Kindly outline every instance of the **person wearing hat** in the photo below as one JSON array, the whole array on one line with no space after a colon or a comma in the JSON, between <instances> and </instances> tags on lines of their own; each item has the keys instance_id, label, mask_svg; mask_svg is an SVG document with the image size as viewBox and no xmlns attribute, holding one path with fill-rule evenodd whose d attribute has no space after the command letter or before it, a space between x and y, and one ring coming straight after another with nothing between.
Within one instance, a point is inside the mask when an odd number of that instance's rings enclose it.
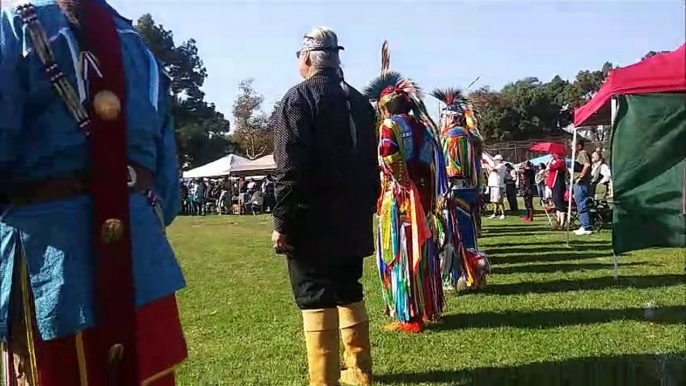
<instances>
[{"instance_id":1,"label":"person wearing hat","mask_svg":"<svg viewBox=\"0 0 686 386\"><path fill-rule=\"evenodd\" d=\"M3 2L0 17L0 168L3 178L0 187L0 336L4 356L3 383L11 385L70 386L100 385L123 386L141 385L166 386L175 385L175 369L187 356L175 295L186 284L164 230L178 214L180 196L173 122L171 118L170 81L129 20L122 17L105 0L28 1Z\"/></svg>"},{"instance_id":2,"label":"person wearing hat","mask_svg":"<svg viewBox=\"0 0 686 386\"><path fill-rule=\"evenodd\" d=\"M302 313L307 353L310 386L335 386L340 382L353 385L369 385L372 377L372 363L368 321L361 282L364 258L374 253L373 218L379 187L379 177L376 159L375 114L367 98L344 81L340 65L338 36L327 27L317 27L304 36L301 47L297 53L300 74L305 80L290 89L283 98L269 125L274 129L274 156L276 167L273 245L276 251L286 255L290 279L296 303ZM345 367L341 372L339 348L343 341Z\"/></svg>"},{"instance_id":3,"label":"person wearing hat","mask_svg":"<svg viewBox=\"0 0 686 386\"><path fill-rule=\"evenodd\" d=\"M424 322L438 319L443 312L444 300L441 282L440 261L435 229L437 201L446 191L445 166L442 161L440 147L434 134L437 129L427 124L430 120L418 93L418 89L415 83L396 72L389 71L387 65L382 65L382 73L365 88L365 94L376 104L380 120L378 153L380 166L382 171L381 194L378 207L379 219L377 258L387 313L396 320L385 328L389 330L418 333L424 330ZM388 58L387 43L383 43L382 58Z\"/></svg>"},{"instance_id":4,"label":"person wearing hat","mask_svg":"<svg viewBox=\"0 0 686 386\"><path fill-rule=\"evenodd\" d=\"M507 172L502 155L499 154L494 157L494 161L493 165L486 165L489 173L488 178L488 185L490 196L490 200L494 207L493 215L489 217L493 219L499 216L500 220L505 219L505 213L503 199L505 191L505 179Z\"/></svg>"}]
</instances>

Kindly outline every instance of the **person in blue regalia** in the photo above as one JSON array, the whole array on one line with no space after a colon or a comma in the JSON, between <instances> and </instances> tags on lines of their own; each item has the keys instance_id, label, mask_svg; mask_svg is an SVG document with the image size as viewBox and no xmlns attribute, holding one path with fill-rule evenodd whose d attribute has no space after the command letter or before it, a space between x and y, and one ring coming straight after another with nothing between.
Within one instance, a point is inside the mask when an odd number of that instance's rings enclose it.
<instances>
[{"instance_id":1,"label":"person in blue regalia","mask_svg":"<svg viewBox=\"0 0 686 386\"><path fill-rule=\"evenodd\" d=\"M53 386L74 385L174 385L174 368L186 357L186 347L179 321L175 293L186 284L164 231L178 213L180 197L173 125L171 118L170 80L132 24L103 0L38 0L32 3L24 1L3 2L0 18L0 282L0 331L6 384Z\"/></svg>"}]
</instances>

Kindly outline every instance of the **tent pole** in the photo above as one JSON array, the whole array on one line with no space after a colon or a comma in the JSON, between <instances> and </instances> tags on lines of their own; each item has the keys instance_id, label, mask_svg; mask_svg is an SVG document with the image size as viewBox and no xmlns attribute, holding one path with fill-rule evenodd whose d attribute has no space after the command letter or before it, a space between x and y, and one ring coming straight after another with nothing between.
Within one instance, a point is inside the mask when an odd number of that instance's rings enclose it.
<instances>
[{"instance_id":1,"label":"tent pole","mask_svg":"<svg viewBox=\"0 0 686 386\"><path fill-rule=\"evenodd\" d=\"M567 215L567 221L566 243L567 247L570 247L570 232L571 222L572 200L573 195L574 175L574 170L576 154L577 136L577 127L575 126L573 131L572 152L571 166L569 186L569 197Z\"/></svg>"},{"instance_id":2,"label":"tent pole","mask_svg":"<svg viewBox=\"0 0 686 386\"><path fill-rule=\"evenodd\" d=\"M614 95L611 99L611 132L613 136L614 132L614 127L617 111L618 105L618 101ZM619 261L618 257L616 253L614 253L614 247L613 250L613 275L616 280L619 276L618 269L619 265Z\"/></svg>"}]
</instances>

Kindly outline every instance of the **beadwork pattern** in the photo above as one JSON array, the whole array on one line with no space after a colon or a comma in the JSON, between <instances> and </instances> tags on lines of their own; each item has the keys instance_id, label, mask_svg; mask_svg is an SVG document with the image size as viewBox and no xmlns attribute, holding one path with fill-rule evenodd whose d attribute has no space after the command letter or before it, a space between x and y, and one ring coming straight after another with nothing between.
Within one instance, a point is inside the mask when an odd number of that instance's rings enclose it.
<instances>
[{"instance_id":1,"label":"beadwork pattern","mask_svg":"<svg viewBox=\"0 0 686 386\"><path fill-rule=\"evenodd\" d=\"M28 33L35 50L36 54L44 66L43 67L47 77L54 89L64 102L66 106L77 122L79 127L87 137L91 134L91 121L88 112L81 102L78 94L63 71L59 67L54 58L54 54L50 45L44 29L41 24L35 7L30 3L24 3L16 8ZM83 70L87 66L92 66L97 75L103 77L99 69L97 59L89 52L83 52L80 56ZM158 201L156 195L152 190L147 190L142 193L147 197L149 204L153 207L157 206Z\"/></svg>"},{"instance_id":2,"label":"beadwork pattern","mask_svg":"<svg viewBox=\"0 0 686 386\"><path fill-rule=\"evenodd\" d=\"M86 136L90 136L91 122L88 113L80 101L78 94L56 62L54 56L44 29L39 21L36 9L32 4L28 3L17 7L18 12L33 44L36 54L42 63L47 77L54 89L64 102L67 108L77 121L79 128L83 131Z\"/></svg>"}]
</instances>

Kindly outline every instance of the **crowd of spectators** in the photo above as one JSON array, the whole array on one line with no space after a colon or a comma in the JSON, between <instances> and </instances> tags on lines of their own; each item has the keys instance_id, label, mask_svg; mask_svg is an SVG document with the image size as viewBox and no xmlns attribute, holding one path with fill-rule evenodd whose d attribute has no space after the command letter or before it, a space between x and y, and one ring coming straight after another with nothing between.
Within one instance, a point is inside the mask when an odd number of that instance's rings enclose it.
<instances>
[{"instance_id":1,"label":"crowd of spectators","mask_svg":"<svg viewBox=\"0 0 686 386\"><path fill-rule=\"evenodd\" d=\"M274 190L274 178L269 174L266 178L244 178L234 179L227 177L216 179L199 178L181 181L181 195L182 200L181 215L202 216L214 213L221 215L225 214L268 213L273 209L275 203Z\"/></svg>"},{"instance_id":2,"label":"crowd of spectators","mask_svg":"<svg viewBox=\"0 0 686 386\"><path fill-rule=\"evenodd\" d=\"M526 215L522 220L528 222L532 221L534 212L533 197L538 196L542 206L554 212L555 227L562 229L566 222L567 210L570 199L568 192L570 177L574 179L574 194L571 200L582 226L574 232L579 235L587 235L593 232L590 211L596 202L609 202L612 196L612 178L610 168L605 161L601 149L596 149L590 156L585 149L584 140L578 140L573 170L568 170L569 166L562 154L551 154L551 160L546 164L533 165L529 160L516 167L509 163L504 162L502 156L496 154L493 164L484 167L487 183L482 194L483 202L491 204L493 208L491 219L504 219L506 215L505 201L507 201L510 213L519 213L517 196L522 196L526 209Z\"/></svg>"}]
</instances>

